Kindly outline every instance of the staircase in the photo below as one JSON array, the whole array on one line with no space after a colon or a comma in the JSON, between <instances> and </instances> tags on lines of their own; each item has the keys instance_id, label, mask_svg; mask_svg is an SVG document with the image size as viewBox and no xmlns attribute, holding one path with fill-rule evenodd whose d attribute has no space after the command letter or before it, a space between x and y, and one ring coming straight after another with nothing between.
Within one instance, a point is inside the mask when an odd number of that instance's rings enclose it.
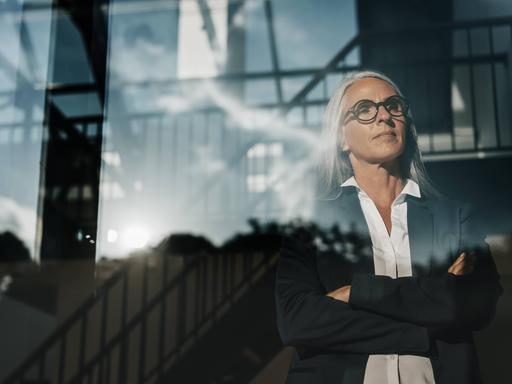
<instances>
[{"instance_id":1,"label":"staircase","mask_svg":"<svg viewBox=\"0 0 512 384\"><path fill-rule=\"evenodd\" d=\"M191 347L182 359L175 364L162 378L161 383L242 383L249 382L264 366L269 358L282 349L282 345L274 323L276 318L273 289L274 285L274 270L273 265L255 285L219 320L215 320L211 330L195 343Z\"/></svg>"},{"instance_id":2,"label":"staircase","mask_svg":"<svg viewBox=\"0 0 512 384\"><path fill-rule=\"evenodd\" d=\"M236 348L231 350L233 366L245 375L254 374L280 346L276 331L268 325L274 323L272 292L273 271L277 260L277 254L203 254L180 256L154 253L140 256L126 262L103 284L6 379L3 383L72 383L83 382L106 383L155 382L168 376L179 377L193 356L202 355L205 342L226 339L216 347L225 352L225 344L230 340L223 331L240 332L237 342L244 342L237 347L248 354L246 363L237 363ZM259 332L254 332L254 345L245 345L249 339L241 336L248 333L234 325L245 324L248 328L252 323L245 318L254 314L247 306L258 303L264 325ZM232 375L230 367L223 366L227 370L215 372L218 376ZM221 353L214 351L214 357L222 358ZM267 336L272 336L274 343L268 343ZM195 369L196 374L206 373Z\"/></svg>"}]
</instances>

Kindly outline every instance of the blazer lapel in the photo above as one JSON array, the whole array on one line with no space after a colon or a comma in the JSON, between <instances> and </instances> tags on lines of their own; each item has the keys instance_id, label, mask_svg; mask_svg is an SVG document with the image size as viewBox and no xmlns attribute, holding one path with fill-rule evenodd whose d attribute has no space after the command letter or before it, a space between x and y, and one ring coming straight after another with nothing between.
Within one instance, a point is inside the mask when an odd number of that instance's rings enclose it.
<instances>
[{"instance_id":1,"label":"blazer lapel","mask_svg":"<svg viewBox=\"0 0 512 384\"><path fill-rule=\"evenodd\" d=\"M433 222L433 214L428 200L424 197L418 198L411 195L407 195L407 216L409 239L411 262L413 276L422 275L429 275L431 271L433 259L433 237L434 233ZM344 233L355 233L362 242L369 245L364 252L358 252L357 256L358 260L357 263L364 269L374 274L375 270L373 258L373 251L370 233L357 194L356 188L352 186L343 187L341 195L336 199L338 202L338 209L334 209L331 213L335 213L334 223L338 224L340 229Z\"/></svg>"},{"instance_id":2,"label":"blazer lapel","mask_svg":"<svg viewBox=\"0 0 512 384\"><path fill-rule=\"evenodd\" d=\"M407 213L409 240L412 270L413 276L424 275L430 275L432 265L433 240L433 217L431 209L425 198L418 198L409 195L407 198Z\"/></svg>"},{"instance_id":3,"label":"blazer lapel","mask_svg":"<svg viewBox=\"0 0 512 384\"><path fill-rule=\"evenodd\" d=\"M341 213L340 228L344 233L356 234L361 247L357 253L357 262L362 268L374 274L375 273L372 244L369 229L361 207L356 188L352 186L343 187L343 190L340 200L340 209Z\"/></svg>"}]
</instances>

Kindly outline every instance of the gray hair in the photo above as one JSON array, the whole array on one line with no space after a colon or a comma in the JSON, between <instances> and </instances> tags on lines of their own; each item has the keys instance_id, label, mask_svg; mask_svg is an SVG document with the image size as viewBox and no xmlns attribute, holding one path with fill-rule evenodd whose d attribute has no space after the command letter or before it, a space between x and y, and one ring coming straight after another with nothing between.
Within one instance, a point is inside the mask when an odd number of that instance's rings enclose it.
<instances>
[{"instance_id":1,"label":"gray hair","mask_svg":"<svg viewBox=\"0 0 512 384\"><path fill-rule=\"evenodd\" d=\"M353 175L352 166L346 153L340 150L344 143L344 132L341 136L338 130L343 128L342 121L341 101L347 89L358 80L369 77L383 80L390 84L399 95L404 96L396 84L388 76L376 71L366 70L353 73L344 78L337 86L333 93L325 110L323 127L321 137L322 147L320 157L319 173L320 191L319 198L326 199L338 197L341 191L340 184ZM413 179L419 186L422 194L439 197L440 193L436 190L427 174L417 142L417 134L410 108L406 117L406 132L404 152L399 156L401 177Z\"/></svg>"}]
</instances>

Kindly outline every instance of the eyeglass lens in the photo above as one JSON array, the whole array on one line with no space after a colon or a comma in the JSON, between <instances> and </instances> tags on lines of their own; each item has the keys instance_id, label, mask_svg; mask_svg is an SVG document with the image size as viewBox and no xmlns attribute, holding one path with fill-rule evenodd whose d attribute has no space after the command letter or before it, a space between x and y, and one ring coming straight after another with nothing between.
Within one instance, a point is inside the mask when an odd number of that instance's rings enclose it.
<instances>
[{"instance_id":1,"label":"eyeglass lens","mask_svg":"<svg viewBox=\"0 0 512 384\"><path fill-rule=\"evenodd\" d=\"M358 120L364 121L368 121L373 120L376 116L380 105L383 105L385 108L391 115L396 117L403 116L406 111L407 107L404 100L399 97L395 96L391 96L382 102L376 103L370 100L363 100L356 104L354 108L354 114Z\"/></svg>"}]
</instances>

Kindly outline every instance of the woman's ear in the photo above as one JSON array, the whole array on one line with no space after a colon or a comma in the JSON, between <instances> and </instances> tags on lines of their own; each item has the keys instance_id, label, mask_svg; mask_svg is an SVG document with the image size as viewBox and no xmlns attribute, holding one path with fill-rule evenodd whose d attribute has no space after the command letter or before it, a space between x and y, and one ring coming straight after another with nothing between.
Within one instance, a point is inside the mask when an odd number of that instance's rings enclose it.
<instances>
[{"instance_id":1,"label":"woman's ear","mask_svg":"<svg viewBox=\"0 0 512 384\"><path fill-rule=\"evenodd\" d=\"M338 132L338 144L341 151L344 152L348 151L349 149L349 148L345 140L344 140L342 128L340 128L340 129ZM339 145L341 143L343 144Z\"/></svg>"}]
</instances>

